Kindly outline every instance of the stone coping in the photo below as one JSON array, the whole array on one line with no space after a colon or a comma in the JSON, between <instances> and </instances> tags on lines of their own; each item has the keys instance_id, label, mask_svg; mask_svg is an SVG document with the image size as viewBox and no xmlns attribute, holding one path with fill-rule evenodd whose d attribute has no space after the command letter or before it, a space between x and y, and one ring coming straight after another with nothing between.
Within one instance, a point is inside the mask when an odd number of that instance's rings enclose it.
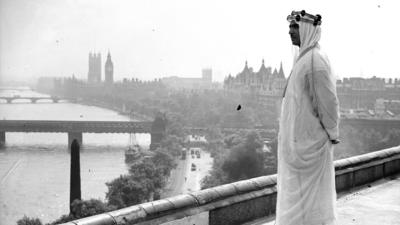
<instances>
[{"instance_id":1,"label":"stone coping","mask_svg":"<svg viewBox=\"0 0 400 225\"><path fill-rule=\"evenodd\" d=\"M393 156L400 156L400 146L396 146L398 147L393 147L391 148L373 152L356 156L351 157L343 159L337 160L334 162L335 168L336 171L341 170L352 167L360 166L374 161L377 161L390 158Z\"/></svg>"},{"instance_id":2,"label":"stone coping","mask_svg":"<svg viewBox=\"0 0 400 225\"><path fill-rule=\"evenodd\" d=\"M183 217L192 215L233 204L268 195L276 194L277 175L264 176L236 182L194 192L175 196L151 202L144 203L110 212L97 215L66 223L66 225L105 225L128 224L134 224L165 217L178 219ZM349 173L358 168L363 168L395 159L400 159L400 146L335 161L334 164L337 175L349 172Z\"/></svg>"}]
</instances>

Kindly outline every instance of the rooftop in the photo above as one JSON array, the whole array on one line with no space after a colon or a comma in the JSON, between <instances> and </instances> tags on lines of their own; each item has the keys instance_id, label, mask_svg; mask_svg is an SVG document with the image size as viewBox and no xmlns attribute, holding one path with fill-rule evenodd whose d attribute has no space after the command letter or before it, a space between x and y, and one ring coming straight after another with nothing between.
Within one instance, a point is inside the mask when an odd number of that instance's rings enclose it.
<instances>
[{"instance_id":1,"label":"rooftop","mask_svg":"<svg viewBox=\"0 0 400 225\"><path fill-rule=\"evenodd\" d=\"M399 224L400 218L400 174L394 177L382 179L372 183L355 188L352 190L342 193L338 195L337 205L338 219L337 224L344 225L374 225L379 224L392 225ZM245 225L275 225L274 215L270 217L266 217L243 224Z\"/></svg>"}]
</instances>

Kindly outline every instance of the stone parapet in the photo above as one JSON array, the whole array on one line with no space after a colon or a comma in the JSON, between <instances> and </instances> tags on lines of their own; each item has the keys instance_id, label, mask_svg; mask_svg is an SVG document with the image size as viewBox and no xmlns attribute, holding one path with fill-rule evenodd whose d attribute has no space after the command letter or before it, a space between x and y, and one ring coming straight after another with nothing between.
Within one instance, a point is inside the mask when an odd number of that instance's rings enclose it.
<instances>
[{"instance_id":1,"label":"stone parapet","mask_svg":"<svg viewBox=\"0 0 400 225\"><path fill-rule=\"evenodd\" d=\"M66 223L66 225L104 225L137 224L143 225L158 224L171 225L176 224L182 225L186 224L207 225L228 225L241 224L262 217L274 214L275 210L277 193L276 183L277 179L276 175L269 175L223 185L191 193L145 203L98 215ZM389 176L400 173L400 146L392 148L344 159L335 161L336 177L336 187L338 192L346 190Z\"/></svg>"}]
</instances>

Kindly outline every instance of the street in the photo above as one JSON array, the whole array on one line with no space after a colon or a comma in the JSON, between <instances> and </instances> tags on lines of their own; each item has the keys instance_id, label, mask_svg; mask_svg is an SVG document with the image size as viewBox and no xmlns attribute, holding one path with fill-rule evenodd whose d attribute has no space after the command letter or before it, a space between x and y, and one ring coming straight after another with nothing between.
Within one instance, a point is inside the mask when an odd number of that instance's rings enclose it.
<instances>
[{"instance_id":1,"label":"street","mask_svg":"<svg viewBox=\"0 0 400 225\"><path fill-rule=\"evenodd\" d=\"M189 150L187 156L185 160L179 160L177 167L172 172L169 180L164 192L162 193L161 197L164 198L190 192L197 191L201 189L201 180L208 174L212 167L213 159L208 152L201 151L201 157L197 158L195 154L193 159ZM193 162L196 166L196 171L191 171L191 166Z\"/></svg>"}]
</instances>

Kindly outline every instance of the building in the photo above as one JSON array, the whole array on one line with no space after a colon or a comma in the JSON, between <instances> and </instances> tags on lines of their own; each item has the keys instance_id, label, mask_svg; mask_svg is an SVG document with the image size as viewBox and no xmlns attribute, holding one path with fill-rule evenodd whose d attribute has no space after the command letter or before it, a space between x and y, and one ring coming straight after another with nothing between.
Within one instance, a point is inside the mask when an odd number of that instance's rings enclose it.
<instances>
[{"instance_id":1,"label":"building","mask_svg":"<svg viewBox=\"0 0 400 225\"><path fill-rule=\"evenodd\" d=\"M258 72L253 71L253 68L249 67L247 61L245 62L245 66L243 70L234 77L230 75L225 79L224 84L224 88L229 90L246 91L256 93L257 95L270 96L282 96L284 88L286 84L286 81L281 62L279 71L275 68L273 72L271 67L265 67L265 63L262 59L262 64Z\"/></svg>"},{"instance_id":2,"label":"building","mask_svg":"<svg viewBox=\"0 0 400 225\"><path fill-rule=\"evenodd\" d=\"M185 139L185 145L189 148L198 148L205 147L207 144L208 143L205 137L206 136L194 135L187 135Z\"/></svg>"},{"instance_id":3,"label":"building","mask_svg":"<svg viewBox=\"0 0 400 225\"><path fill-rule=\"evenodd\" d=\"M342 108L365 109L374 109L376 104L376 100L380 99L384 99L389 101L400 100L400 80L396 79L389 79L387 80L374 76L371 78L363 78L359 77L343 78L343 80L338 80L336 84L339 101ZM388 108L396 108L396 103L391 104L389 104L393 106Z\"/></svg>"},{"instance_id":4,"label":"building","mask_svg":"<svg viewBox=\"0 0 400 225\"><path fill-rule=\"evenodd\" d=\"M114 81L113 80L113 62L111 61L111 57L110 52L108 52L107 59L105 65L105 84L108 85L112 85Z\"/></svg>"},{"instance_id":5,"label":"building","mask_svg":"<svg viewBox=\"0 0 400 225\"><path fill-rule=\"evenodd\" d=\"M184 78L175 76L167 77L162 78L161 81L163 84L170 88L180 90L184 89L195 90L213 89L212 76L212 69L210 68L206 68L202 70L202 77L200 78Z\"/></svg>"},{"instance_id":6,"label":"building","mask_svg":"<svg viewBox=\"0 0 400 225\"><path fill-rule=\"evenodd\" d=\"M99 53L91 53L90 51L89 56L89 64L88 79L88 83L99 83L102 81L101 78L101 54Z\"/></svg>"}]
</instances>

